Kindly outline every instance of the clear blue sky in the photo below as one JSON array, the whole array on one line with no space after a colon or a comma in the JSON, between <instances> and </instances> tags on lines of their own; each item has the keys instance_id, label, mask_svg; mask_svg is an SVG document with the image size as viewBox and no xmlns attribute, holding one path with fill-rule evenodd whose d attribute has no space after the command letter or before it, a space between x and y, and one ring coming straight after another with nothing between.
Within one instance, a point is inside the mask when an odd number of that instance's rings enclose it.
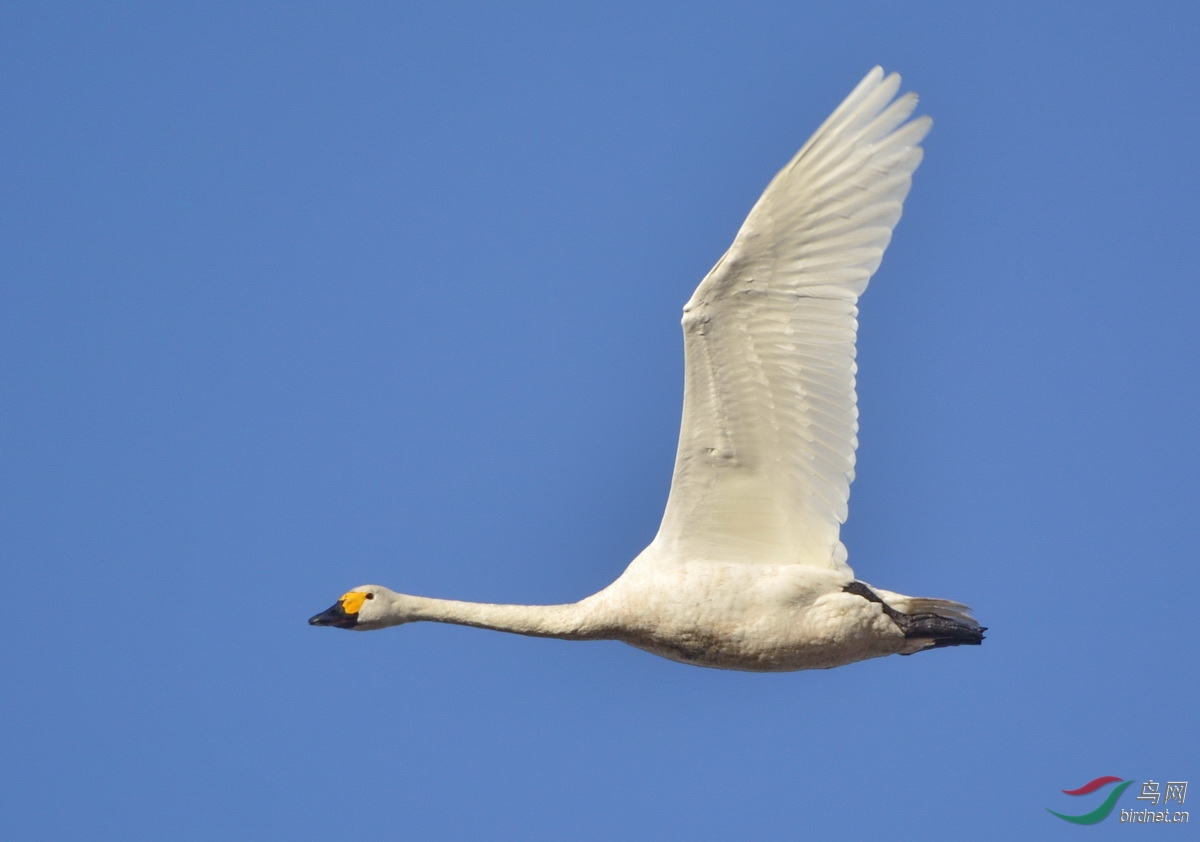
<instances>
[{"instance_id":1,"label":"clear blue sky","mask_svg":"<svg viewBox=\"0 0 1200 842\"><path fill-rule=\"evenodd\" d=\"M507 8L444 3L6 4L0 12L0 525L7 615L0 654L0 836L35 839L959 839L1068 838L1081 832L1044 811L1085 811L1059 792L1100 776L1200 782L1196 627L1200 530L1200 285L1196 265L1200 223L1200 20L1194 3L509 3ZM900 71L936 122L894 243L861 306L859 471L844 537L858 575L887 589L965 600L992 630L985 644L816 672L761 676L682 667L616 643L564 643L433 625L354 635L305 625L347 588L371 580L419 594L491 601L570 602L606 585L654 534L667 492L681 401L680 309L775 171L873 64ZM1103 839L1127 832L1112 818L1088 831Z\"/></svg>"}]
</instances>

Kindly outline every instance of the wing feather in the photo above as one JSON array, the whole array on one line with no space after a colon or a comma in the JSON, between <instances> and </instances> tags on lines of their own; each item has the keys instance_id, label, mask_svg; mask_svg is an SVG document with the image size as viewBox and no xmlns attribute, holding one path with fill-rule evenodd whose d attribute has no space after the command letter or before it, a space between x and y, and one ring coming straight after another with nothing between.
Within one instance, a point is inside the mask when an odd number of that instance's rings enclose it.
<instances>
[{"instance_id":1,"label":"wing feather","mask_svg":"<svg viewBox=\"0 0 1200 842\"><path fill-rule=\"evenodd\" d=\"M850 572L838 532L846 517L857 443L855 379L856 302L882 259L923 152L919 145L932 123L927 117L910 120L918 100L912 92L896 98L901 78L873 69L769 185L751 211L729 250L701 283L684 309L685 395L679 447L669 500L651 555L662 563L695 559L778 564L803 564Z\"/></svg>"}]
</instances>

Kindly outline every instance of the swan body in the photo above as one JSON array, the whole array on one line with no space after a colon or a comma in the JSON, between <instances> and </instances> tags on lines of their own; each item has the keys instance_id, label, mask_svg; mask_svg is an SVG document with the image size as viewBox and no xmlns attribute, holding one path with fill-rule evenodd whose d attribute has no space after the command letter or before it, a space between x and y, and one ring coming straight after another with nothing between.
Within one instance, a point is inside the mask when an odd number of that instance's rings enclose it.
<instances>
[{"instance_id":1,"label":"swan body","mask_svg":"<svg viewBox=\"0 0 1200 842\"><path fill-rule=\"evenodd\" d=\"M679 447L666 511L656 538L609 587L574 604L542 606L471 603L401 594L378 585L358 586L309 623L366 630L419 621L453 623L529 635L570 639L616 639L681 663L760 672L828 668L874 657L982 642L984 630L959 602L903 596L856 580L838 533L845 520L857 438L854 349L858 299L880 262L923 152L919 145L932 123L927 117L909 119L917 103L914 93L897 97L899 76L874 68L767 187L730 247L684 306L685 392Z\"/></svg>"}]
</instances>

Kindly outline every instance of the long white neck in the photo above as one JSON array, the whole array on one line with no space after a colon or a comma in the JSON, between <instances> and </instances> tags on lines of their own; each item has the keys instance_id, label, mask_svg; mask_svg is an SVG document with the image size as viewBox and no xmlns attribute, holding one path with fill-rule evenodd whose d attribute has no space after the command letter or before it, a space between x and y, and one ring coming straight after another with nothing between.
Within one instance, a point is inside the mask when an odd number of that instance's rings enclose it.
<instances>
[{"instance_id":1,"label":"long white neck","mask_svg":"<svg viewBox=\"0 0 1200 842\"><path fill-rule=\"evenodd\" d=\"M611 623L605 622L594 596L576 603L555 605L517 605L480 603L440 599L393 593L387 619L396 623L427 621L463 625L533 636L569 639L599 639L611 637Z\"/></svg>"}]
</instances>

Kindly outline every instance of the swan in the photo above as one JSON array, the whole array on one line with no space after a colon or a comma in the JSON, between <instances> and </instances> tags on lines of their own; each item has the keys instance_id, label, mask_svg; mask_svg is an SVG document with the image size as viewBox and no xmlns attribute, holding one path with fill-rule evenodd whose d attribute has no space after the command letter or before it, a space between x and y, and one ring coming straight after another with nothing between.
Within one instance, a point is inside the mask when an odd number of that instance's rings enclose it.
<instances>
[{"instance_id":1,"label":"swan","mask_svg":"<svg viewBox=\"0 0 1200 842\"><path fill-rule=\"evenodd\" d=\"M897 97L901 79L876 67L863 79L768 186L727 250L684 306L685 387L680 438L666 510L655 538L610 586L576 603L560 605L485 604L412 596L377 585L356 586L308 623L364 631L419 621L451 623L527 635L577 640L615 639L687 665L762 672L834 667L870 658L982 642L984 630L961 602L901 595L857 580L838 532L845 519L857 443L855 376L856 302L879 265L923 153L920 143L932 125L928 116L910 119L918 99L913 92Z\"/></svg>"}]
</instances>

